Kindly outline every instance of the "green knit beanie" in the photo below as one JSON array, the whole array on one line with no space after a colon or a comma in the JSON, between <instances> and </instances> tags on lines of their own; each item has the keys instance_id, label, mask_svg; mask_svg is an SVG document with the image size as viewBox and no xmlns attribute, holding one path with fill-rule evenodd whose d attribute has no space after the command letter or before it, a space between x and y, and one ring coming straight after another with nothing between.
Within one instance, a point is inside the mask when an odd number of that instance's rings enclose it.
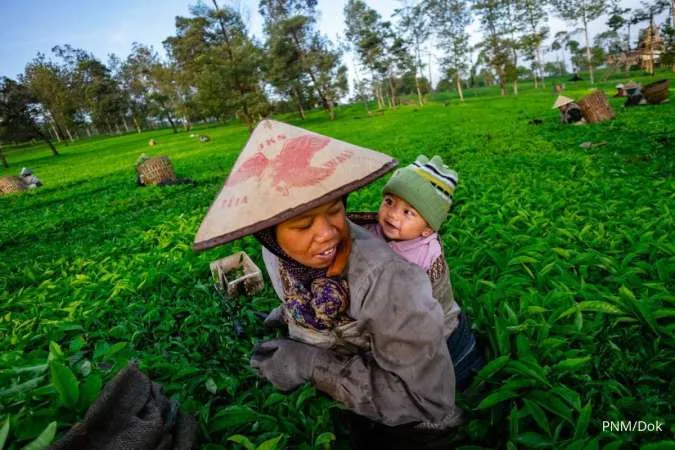
<instances>
[{"instance_id":1,"label":"green knit beanie","mask_svg":"<svg viewBox=\"0 0 675 450\"><path fill-rule=\"evenodd\" d=\"M397 170L384 187L383 193L396 195L404 200L417 210L420 215L425 219L431 229L437 232L447 217L452 203L452 197L457 184L458 174L444 165L441 157L437 155L430 160L425 155L420 155L413 164Z\"/></svg>"}]
</instances>

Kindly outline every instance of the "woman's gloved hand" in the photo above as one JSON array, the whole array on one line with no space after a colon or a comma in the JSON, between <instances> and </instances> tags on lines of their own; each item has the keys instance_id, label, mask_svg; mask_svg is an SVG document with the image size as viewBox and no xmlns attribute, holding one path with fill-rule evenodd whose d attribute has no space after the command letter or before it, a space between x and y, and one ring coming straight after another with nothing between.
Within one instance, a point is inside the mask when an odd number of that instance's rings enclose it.
<instances>
[{"instance_id":1,"label":"woman's gloved hand","mask_svg":"<svg viewBox=\"0 0 675 450\"><path fill-rule=\"evenodd\" d=\"M282 329L287 328L287 326L284 315L283 306L278 307L273 309L264 319L263 324L266 330Z\"/></svg>"},{"instance_id":2,"label":"woman's gloved hand","mask_svg":"<svg viewBox=\"0 0 675 450\"><path fill-rule=\"evenodd\" d=\"M255 346L250 363L252 368L261 376L265 378L283 392L290 392L311 378L317 356L323 351L317 347L286 339L274 339Z\"/></svg>"}]
</instances>

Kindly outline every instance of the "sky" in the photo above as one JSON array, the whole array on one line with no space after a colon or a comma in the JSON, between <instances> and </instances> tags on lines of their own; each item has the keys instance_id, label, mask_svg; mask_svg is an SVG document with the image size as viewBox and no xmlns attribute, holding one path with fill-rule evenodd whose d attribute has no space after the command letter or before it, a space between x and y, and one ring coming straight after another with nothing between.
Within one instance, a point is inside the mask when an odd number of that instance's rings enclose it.
<instances>
[{"instance_id":1,"label":"sky","mask_svg":"<svg viewBox=\"0 0 675 450\"><path fill-rule=\"evenodd\" d=\"M26 64L40 52L50 55L52 46L69 44L74 47L87 50L105 62L110 52L124 58L130 53L133 42L139 42L153 46L163 54L162 40L175 33L175 16L189 16L189 6L196 0L118 0L114 1L90 0L0 0L0 75L14 78L23 71ZM319 0L318 7L321 14L318 28L332 40L343 33L344 26L343 7L347 0ZM249 27L253 34L261 37L262 18L257 14L257 0L236 0L248 13ZM401 5L400 0L365 0L369 5L375 9L385 18L389 18L395 9ZM561 30L567 30L575 28L554 17L549 17L549 26L553 34ZM592 35L605 30L605 17L592 22L590 29ZM432 79L435 84L440 76L435 60L439 55L432 49ZM469 30L472 44L480 40L478 28L475 23ZM346 55L345 62L348 66L350 74L354 74L354 56ZM623 7L639 7L639 0L622 0ZM554 59L555 55L547 55L546 59ZM583 36L577 36L578 41L583 42ZM218 4L224 4L227 0L220 0Z\"/></svg>"}]
</instances>

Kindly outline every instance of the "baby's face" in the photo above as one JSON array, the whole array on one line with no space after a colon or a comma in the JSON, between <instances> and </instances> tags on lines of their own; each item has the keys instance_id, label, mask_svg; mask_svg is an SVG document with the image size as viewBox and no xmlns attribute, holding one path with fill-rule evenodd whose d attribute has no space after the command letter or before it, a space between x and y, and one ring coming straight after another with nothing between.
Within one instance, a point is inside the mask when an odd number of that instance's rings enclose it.
<instances>
[{"instance_id":1,"label":"baby's face","mask_svg":"<svg viewBox=\"0 0 675 450\"><path fill-rule=\"evenodd\" d=\"M427 223L411 205L399 197L391 194L385 194L380 206L378 213L378 221L386 237L392 240L408 240L415 239L422 236L426 237L432 234L433 230L429 227Z\"/></svg>"}]
</instances>

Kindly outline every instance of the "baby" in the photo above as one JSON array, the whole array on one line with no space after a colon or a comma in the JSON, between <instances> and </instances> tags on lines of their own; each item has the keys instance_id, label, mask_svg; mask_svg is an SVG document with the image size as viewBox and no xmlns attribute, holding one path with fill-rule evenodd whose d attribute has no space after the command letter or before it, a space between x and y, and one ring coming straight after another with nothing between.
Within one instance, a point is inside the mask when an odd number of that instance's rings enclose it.
<instances>
[{"instance_id":1,"label":"baby","mask_svg":"<svg viewBox=\"0 0 675 450\"><path fill-rule=\"evenodd\" d=\"M451 356L453 360L458 387L466 387L472 374L482 366L483 361L467 320L454 299L448 271L439 237L437 233L449 213L458 179L457 173L444 165L440 156L435 156L430 160L421 154L414 163L395 172L383 189L383 198L377 216L377 222L371 223L366 220L359 220L358 214L350 217L381 239L385 240L395 253L424 270L430 279L434 296L442 306L444 314L444 330Z\"/></svg>"}]
</instances>

